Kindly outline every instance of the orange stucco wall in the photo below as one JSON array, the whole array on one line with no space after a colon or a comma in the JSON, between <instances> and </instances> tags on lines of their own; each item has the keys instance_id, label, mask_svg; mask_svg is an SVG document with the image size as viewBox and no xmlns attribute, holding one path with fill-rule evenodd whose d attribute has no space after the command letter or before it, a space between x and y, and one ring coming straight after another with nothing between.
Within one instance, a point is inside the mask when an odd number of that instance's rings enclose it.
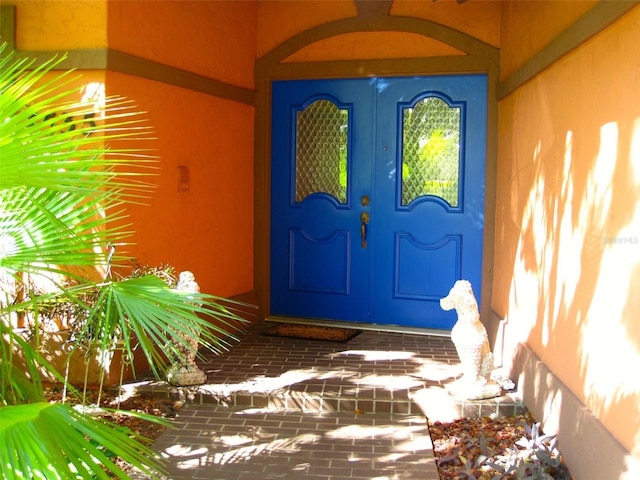
<instances>
[{"instance_id":1,"label":"orange stucco wall","mask_svg":"<svg viewBox=\"0 0 640 480\"><path fill-rule=\"evenodd\" d=\"M127 98L145 115L157 138L152 145L158 158L155 194L142 205L129 205L133 245L127 247L129 253L144 264L171 264L179 270L192 269L203 292L230 297L253 289L253 147L254 107L245 104L107 70L103 71L83 71L78 88L80 98L85 84L96 82L106 87L106 94ZM18 50L35 51L110 48L238 87L252 89L256 44L256 2L198 1L134 1L100 0L56 1L12 0L3 3L16 5L16 42ZM178 190L178 165L189 169L189 190Z\"/></svg>"},{"instance_id":2,"label":"orange stucco wall","mask_svg":"<svg viewBox=\"0 0 640 480\"><path fill-rule=\"evenodd\" d=\"M15 5L15 42L17 50L36 51L59 51L66 52L82 48L90 49L106 47L107 41L106 27L107 23L107 0L55 2L43 0L2 0L0 5ZM77 101L90 101L91 91L95 91L95 86L104 87L105 71L86 71L72 73L67 78L74 79L66 88L77 88Z\"/></svg>"},{"instance_id":3,"label":"orange stucco wall","mask_svg":"<svg viewBox=\"0 0 640 480\"><path fill-rule=\"evenodd\" d=\"M496 256L492 308L508 320L507 337L511 346L517 341L526 341L547 365L581 399L634 456L640 457L640 378L635 371L640 363L640 298L632 288L640 283L640 92L640 65L635 45L640 44L640 7L635 8L621 19L505 98L499 105L499 145L496 226ZM503 44L513 46L503 51L502 61L509 66L522 63L521 54L514 49L532 20L540 37L550 36L541 19L555 15L558 2L515 2L505 7ZM566 18L583 13L590 2L563 2ZM547 28L555 32L556 26L552 21Z\"/></svg>"},{"instance_id":4,"label":"orange stucco wall","mask_svg":"<svg viewBox=\"0 0 640 480\"><path fill-rule=\"evenodd\" d=\"M209 1L191 0L170 1L160 0L108 0L108 43L110 48L182 69L240 87L252 88L256 46L256 4L253 0L236 2L220 0Z\"/></svg>"},{"instance_id":5,"label":"orange stucco wall","mask_svg":"<svg viewBox=\"0 0 640 480\"><path fill-rule=\"evenodd\" d=\"M17 48L23 50L71 50L79 48L103 48L107 46L107 0L52 1L48 0L4 0L0 3L7 5L16 5L16 40Z\"/></svg>"},{"instance_id":6,"label":"orange stucco wall","mask_svg":"<svg viewBox=\"0 0 640 480\"><path fill-rule=\"evenodd\" d=\"M291 37L315 26L344 18L355 17L357 13L355 6L351 0L340 0L293 2L286 0L267 0L257 2L257 57L261 57Z\"/></svg>"},{"instance_id":7,"label":"orange stucco wall","mask_svg":"<svg viewBox=\"0 0 640 480\"><path fill-rule=\"evenodd\" d=\"M192 270L204 292L230 297L253 289L253 107L173 86L110 72L107 77L107 92L131 98L148 116L158 138L156 145L160 159L157 191L148 207L129 207L136 235L132 254L142 262L151 264L170 263L180 270ZM148 1L109 1L108 43L110 48L240 87L252 88L256 37L254 2ZM188 167L190 184L188 190L178 190L178 166Z\"/></svg>"},{"instance_id":8,"label":"orange stucco wall","mask_svg":"<svg viewBox=\"0 0 640 480\"><path fill-rule=\"evenodd\" d=\"M203 291L217 295L230 296L252 290L253 200L253 108L248 106L156 82L152 82L122 74L108 72L107 77L107 92L133 99L140 110L145 111L157 139L152 145L160 160L158 174L154 181L158 188L144 206L128 206L133 223L135 245L128 250L141 262L153 265L170 264L181 270L192 270ZM178 190L178 166L186 166L189 171L189 190Z\"/></svg>"},{"instance_id":9,"label":"orange stucco wall","mask_svg":"<svg viewBox=\"0 0 640 480\"><path fill-rule=\"evenodd\" d=\"M596 4L599 0L583 0L567 2L567 1L545 0L541 1L508 1L502 2L503 20L500 30L502 36L500 73L502 79L511 75L516 68L520 67L528 60L575 22Z\"/></svg>"},{"instance_id":10,"label":"orange stucco wall","mask_svg":"<svg viewBox=\"0 0 640 480\"><path fill-rule=\"evenodd\" d=\"M501 1L495 0L468 1L460 4L457 0L424 1L420 0L395 0L392 5L391 14L397 16L415 17L430 20L468 34L495 47L500 47L500 35Z\"/></svg>"},{"instance_id":11,"label":"orange stucco wall","mask_svg":"<svg viewBox=\"0 0 640 480\"><path fill-rule=\"evenodd\" d=\"M380 59L397 58L399 54L406 58L412 58L461 55L465 53L446 44L419 34L399 32L358 32L348 34L337 35L314 43L301 49L285 59L283 63L296 62L333 61L363 59ZM412 45L411 49L407 49L406 45Z\"/></svg>"}]
</instances>

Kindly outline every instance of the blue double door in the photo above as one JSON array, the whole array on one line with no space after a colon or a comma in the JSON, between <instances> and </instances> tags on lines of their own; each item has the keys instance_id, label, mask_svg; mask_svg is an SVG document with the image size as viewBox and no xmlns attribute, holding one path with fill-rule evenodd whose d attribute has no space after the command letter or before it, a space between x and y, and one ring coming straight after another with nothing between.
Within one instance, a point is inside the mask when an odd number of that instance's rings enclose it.
<instances>
[{"instance_id":1,"label":"blue double door","mask_svg":"<svg viewBox=\"0 0 640 480\"><path fill-rule=\"evenodd\" d=\"M272 121L270 302L273 315L449 330L456 321L455 313L441 310L439 303L457 279L469 279L479 300L480 296L484 217L487 83L485 75L292 81L273 82Z\"/></svg>"}]
</instances>

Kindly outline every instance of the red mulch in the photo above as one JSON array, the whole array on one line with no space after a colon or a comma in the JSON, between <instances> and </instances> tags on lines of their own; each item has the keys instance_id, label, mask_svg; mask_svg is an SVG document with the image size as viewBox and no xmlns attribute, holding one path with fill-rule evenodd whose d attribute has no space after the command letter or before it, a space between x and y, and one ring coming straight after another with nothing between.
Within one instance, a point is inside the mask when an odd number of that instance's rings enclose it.
<instances>
[{"instance_id":1,"label":"red mulch","mask_svg":"<svg viewBox=\"0 0 640 480\"><path fill-rule=\"evenodd\" d=\"M536 422L528 412L527 414L493 419L487 417L470 419L464 418L448 423L435 422L429 426L439 473L441 480L460 479L493 480L497 478L506 480L520 478L515 471L505 474L494 469L489 464L500 458L504 459L515 452L522 452L524 448L522 439L529 436L524 424L531 427ZM568 472L564 466L560 468L546 468L546 472L549 476L543 478L562 479L568 478ZM526 462L540 464L536 455L526 455Z\"/></svg>"}]
</instances>

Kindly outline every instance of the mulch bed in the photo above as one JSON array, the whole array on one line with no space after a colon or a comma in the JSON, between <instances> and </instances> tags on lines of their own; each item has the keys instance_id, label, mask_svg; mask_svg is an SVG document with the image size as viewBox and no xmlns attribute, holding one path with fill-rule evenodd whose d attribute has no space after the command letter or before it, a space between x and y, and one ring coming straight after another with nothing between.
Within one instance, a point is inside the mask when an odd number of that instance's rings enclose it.
<instances>
[{"instance_id":1,"label":"mulch bed","mask_svg":"<svg viewBox=\"0 0 640 480\"><path fill-rule=\"evenodd\" d=\"M174 418L182 406L181 402L147 392L138 393L122 400L118 407L118 395L115 391L105 390L100 395L100 407L114 409L118 408L123 410L152 415L164 418ZM164 431L166 427L149 421L116 412L110 412L103 415L106 419L114 423L128 427L133 431L155 441ZM62 402L62 389L54 387L46 390L45 395L49 402ZM93 389L86 391L85 405L96 405L98 398L98 390ZM83 403L81 398L75 398L68 394L68 400L77 403Z\"/></svg>"},{"instance_id":2,"label":"mulch bed","mask_svg":"<svg viewBox=\"0 0 640 480\"><path fill-rule=\"evenodd\" d=\"M570 478L568 470L565 465L551 466L545 454L536 452L546 451L545 447L532 447L531 429L535 424L533 417L528 414L492 419L487 417L481 418L463 418L449 423L433 422L429 427L439 474L441 480L459 479L470 480L506 480L528 478L560 479L565 480ZM523 459L520 472L516 469L506 473L505 464L509 458L513 459L519 456ZM540 443L548 444L540 431ZM527 476L535 470L537 476ZM498 470L490 465L499 465ZM561 462L561 457L556 460Z\"/></svg>"}]
</instances>

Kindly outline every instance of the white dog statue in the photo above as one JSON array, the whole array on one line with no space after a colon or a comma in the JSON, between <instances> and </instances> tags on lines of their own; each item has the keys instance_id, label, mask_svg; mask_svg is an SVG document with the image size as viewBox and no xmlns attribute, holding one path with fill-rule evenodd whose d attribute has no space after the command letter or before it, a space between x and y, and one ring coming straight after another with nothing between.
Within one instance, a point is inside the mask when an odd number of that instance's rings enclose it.
<instances>
[{"instance_id":1,"label":"white dog statue","mask_svg":"<svg viewBox=\"0 0 640 480\"><path fill-rule=\"evenodd\" d=\"M455 309L459 318L451 331L451 337L461 362L463 370L463 377L448 388L451 394L461 399L474 400L494 397L501 394L501 387L490 378L495 364L490 348L485 327L480 321L478 307L470 282L466 280L458 280L451 289L448 295L440 300L441 309L448 310Z\"/></svg>"}]
</instances>

